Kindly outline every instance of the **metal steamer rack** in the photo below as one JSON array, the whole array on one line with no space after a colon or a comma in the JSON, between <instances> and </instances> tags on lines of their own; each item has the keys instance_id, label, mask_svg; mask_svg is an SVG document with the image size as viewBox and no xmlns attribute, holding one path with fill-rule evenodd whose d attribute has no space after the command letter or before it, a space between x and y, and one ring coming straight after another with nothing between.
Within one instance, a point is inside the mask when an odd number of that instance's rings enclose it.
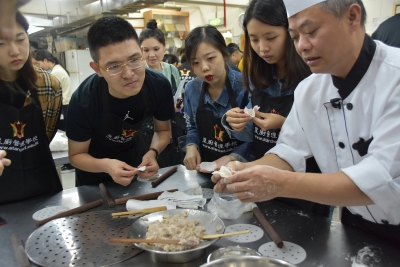
<instances>
[{"instance_id":1,"label":"metal steamer rack","mask_svg":"<svg viewBox=\"0 0 400 267\"><path fill-rule=\"evenodd\" d=\"M54 220L36 229L29 237L25 246L26 253L31 261L40 266L54 267L75 266L80 267L91 266L109 266L127 260L143 251L132 244L112 244L107 241L111 238L129 238L129 228L137 218L113 218L110 211L98 211L96 212L88 212Z\"/></svg>"}]
</instances>

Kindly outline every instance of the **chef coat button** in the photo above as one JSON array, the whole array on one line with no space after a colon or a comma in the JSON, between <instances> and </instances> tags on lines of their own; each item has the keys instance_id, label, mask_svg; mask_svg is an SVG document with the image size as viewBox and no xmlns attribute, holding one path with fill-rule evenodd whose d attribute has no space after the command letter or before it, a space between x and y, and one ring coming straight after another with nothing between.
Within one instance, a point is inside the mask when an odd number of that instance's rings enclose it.
<instances>
[{"instance_id":1,"label":"chef coat button","mask_svg":"<svg viewBox=\"0 0 400 267\"><path fill-rule=\"evenodd\" d=\"M388 224L390 223L386 220L384 219L380 221L384 224Z\"/></svg>"},{"instance_id":2,"label":"chef coat button","mask_svg":"<svg viewBox=\"0 0 400 267\"><path fill-rule=\"evenodd\" d=\"M348 110L352 110L353 109L353 105L350 103L349 102L346 106Z\"/></svg>"},{"instance_id":3,"label":"chef coat button","mask_svg":"<svg viewBox=\"0 0 400 267\"><path fill-rule=\"evenodd\" d=\"M352 146L353 149L356 150L357 150L357 143L354 143Z\"/></svg>"},{"instance_id":4,"label":"chef coat button","mask_svg":"<svg viewBox=\"0 0 400 267\"><path fill-rule=\"evenodd\" d=\"M345 144L341 142L339 142L339 147L343 149L345 148Z\"/></svg>"}]
</instances>

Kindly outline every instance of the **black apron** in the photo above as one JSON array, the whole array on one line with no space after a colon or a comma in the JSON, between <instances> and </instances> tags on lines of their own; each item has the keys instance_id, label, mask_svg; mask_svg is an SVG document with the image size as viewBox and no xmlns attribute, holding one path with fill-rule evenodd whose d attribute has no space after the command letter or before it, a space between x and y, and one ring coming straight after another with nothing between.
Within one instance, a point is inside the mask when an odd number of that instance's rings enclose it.
<instances>
[{"instance_id":1,"label":"black apron","mask_svg":"<svg viewBox=\"0 0 400 267\"><path fill-rule=\"evenodd\" d=\"M4 169L3 173L0 177L0 203L20 200L34 196L58 192L62 190L62 186L49 147L49 142L46 134L46 130L41 108L37 100L37 90L31 90L32 96L32 103L25 106L19 109L9 105L0 103L0 144L0 149L7 151L7 158L11 160L12 164Z\"/></svg>"},{"instance_id":2,"label":"black apron","mask_svg":"<svg viewBox=\"0 0 400 267\"><path fill-rule=\"evenodd\" d=\"M259 111L265 113L273 113L278 114L286 118L289 114L294 101L294 94L284 96L274 97L269 96L266 92L258 91L252 99L253 106L259 105L260 107ZM256 157L258 159L264 156L264 154L275 146L281 130L280 128L264 131L253 122L253 140ZM277 198L281 201L318 214L327 217L330 215L330 206L319 204L304 200L285 198ZM321 172L313 156L312 158L306 159L306 172L321 173Z\"/></svg>"},{"instance_id":3,"label":"black apron","mask_svg":"<svg viewBox=\"0 0 400 267\"><path fill-rule=\"evenodd\" d=\"M143 117L141 121L133 125L126 122L122 119L110 112L108 89L108 87L102 88L103 122L102 127L96 130L92 136L88 152L92 157L100 159L103 158L117 159L133 167L140 164L142 156L147 152L149 147L145 148L140 140L142 140L140 132L141 125L146 118L152 114L148 104L149 102L147 94L147 90L143 87L140 93L142 94L146 109ZM112 180L111 176L107 173L93 173L84 171L77 168L76 171L76 185L78 186L103 182Z\"/></svg>"},{"instance_id":4,"label":"black apron","mask_svg":"<svg viewBox=\"0 0 400 267\"><path fill-rule=\"evenodd\" d=\"M382 221L383 224L376 223L363 219L361 215L356 215L351 213L347 208L343 208L341 219L341 222L344 224L350 225L372 234L378 236L387 240L395 243L400 244L400 225L391 225L386 221Z\"/></svg>"},{"instance_id":5,"label":"black apron","mask_svg":"<svg viewBox=\"0 0 400 267\"><path fill-rule=\"evenodd\" d=\"M203 82L202 90L196 115L196 122L201 144L200 153L202 162L211 162L231 153L235 148L243 143L236 139L231 139L222 125L221 121L221 117L215 117L213 112L205 109L204 104L205 94L207 90L207 83ZM228 92L231 108L234 108L238 106L229 80L227 76L225 84Z\"/></svg>"}]
</instances>

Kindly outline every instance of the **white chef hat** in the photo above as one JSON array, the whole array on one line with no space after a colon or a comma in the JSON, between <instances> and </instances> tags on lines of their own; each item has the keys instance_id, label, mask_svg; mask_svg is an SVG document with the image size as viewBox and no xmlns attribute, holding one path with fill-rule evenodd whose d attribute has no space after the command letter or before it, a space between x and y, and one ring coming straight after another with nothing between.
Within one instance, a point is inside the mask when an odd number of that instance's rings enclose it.
<instances>
[{"instance_id":1,"label":"white chef hat","mask_svg":"<svg viewBox=\"0 0 400 267\"><path fill-rule=\"evenodd\" d=\"M284 3L287 11L287 16L288 18L316 4L326 1L327 0L283 0Z\"/></svg>"}]
</instances>

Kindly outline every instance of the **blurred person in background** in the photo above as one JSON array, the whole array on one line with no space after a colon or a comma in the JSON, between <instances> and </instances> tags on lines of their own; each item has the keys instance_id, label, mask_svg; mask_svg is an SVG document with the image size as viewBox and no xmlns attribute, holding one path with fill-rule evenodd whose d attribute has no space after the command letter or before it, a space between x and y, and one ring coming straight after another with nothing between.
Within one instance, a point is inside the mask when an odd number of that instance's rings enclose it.
<instances>
[{"instance_id":1,"label":"blurred person in background","mask_svg":"<svg viewBox=\"0 0 400 267\"><path fill-rule=\"evenodd\" d=\"M32 52L32 61L35 66L40 68L50 73L54 76L60 81L62 89L62 110L63 118L58 125L59 130L66 131L67 112L69 103L72 95L72 88L70 88L70 76L68 71L59 61L53 54L46 50L36 50ZM70 164L64 164L61 168L61 173L73 171L74 167Z\"/></svg>"},{"instance_id":2,"label":"blurred person in background","mask_svg":"<svg viewBox=\"0 0 400 267\"><path fill-rule=\"evenodd\" d=\"M163 58L163 62L173 65L176 67L177 67L179 62L178 57L172 54L165 54Z\"/></svg>"},{"instance_id":3,"label":"blurred person in background","mask_svg":"<svg viewBox=\"0 0 400 267\"><path fill-rule=\"evenodd\" d=\"M238 68L242 73L243 71L243 51L240 50L239 46L235 43L231 43L227 45L228 52L230 55L230 59Z\"/></svg>"},{"instance_id":4,"label":"blurred person in background","mask_svg":"<svg viewBox=\"0 0 400 267\"><path fill-rule=\"evenodd\" d=\"M382 42L390 46L400 48L400 13L389 18L380 24L379 26L372 35L371 37L375 40L381 41Z\"/></svg>"},{"instance_id":5,"label":"blurred person in background","mask_svg":"<svg viewBox=\"0 0 400 267\"><path fill-rule=\"evenodd\" d=\"M178 69L173 65L163 61L164 55L166 48L166 41L163 32L157 28L157 24L156 20L152 19L147 24L145 29L140 33L139 40L143 55L148 67L149 68L161 74L170 82L172 90L172 94L175 95L180 82L180 77ZM182 151L179 149L178 138L184 134L186 129L183 117L181 104L178 100L174 103L175 115L171 120L172 134L170 143L159 156L158 163L161 168L178 164L182 164L184 155ZM153 128L153 123L150 118L144 123L145 131L142 132L145 136L145 143L150 141L149 137L152 136ZM159 90L165 90L168 88L161 88L160 86Z\"/></svg>"}]
</instances>

